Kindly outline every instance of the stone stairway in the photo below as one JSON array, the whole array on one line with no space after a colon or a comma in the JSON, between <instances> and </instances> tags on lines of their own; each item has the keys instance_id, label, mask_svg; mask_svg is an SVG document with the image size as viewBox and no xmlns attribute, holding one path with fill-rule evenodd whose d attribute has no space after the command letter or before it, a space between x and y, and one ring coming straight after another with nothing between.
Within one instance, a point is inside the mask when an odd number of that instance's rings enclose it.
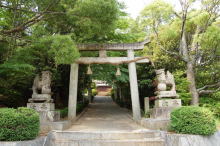
<instances>
[{"instance_id":1,"label":"stone stairway","mask_svg":"<svg viewBox=\"0 0 220 146\"><path fill-rule=\"evenodd\" d=\"M161 135L161 133L157 131L143 130L136 130L134 131L91 131L93 132L87 131L82 131L84 132L76 131L53 131L49 133L46 141L44 146L164 146L164 140Z\"/></svg>"}]
</instances>

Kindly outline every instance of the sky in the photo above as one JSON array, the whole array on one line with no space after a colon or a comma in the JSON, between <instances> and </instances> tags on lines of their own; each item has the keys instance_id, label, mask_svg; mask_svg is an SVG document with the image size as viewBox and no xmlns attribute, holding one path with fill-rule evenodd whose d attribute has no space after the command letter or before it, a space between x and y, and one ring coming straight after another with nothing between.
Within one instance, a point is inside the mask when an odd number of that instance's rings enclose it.
<instances>
[{"instance_id":1,"label":"sky","mask_svg":"<svg viewBox=\"0 0 220 146\"><path fill-rule=\"evenodd\" d=\"M142 9L146 6L150 4L153 0L120 0L118 1L123 2L125 3L127 7L126 12L130 14L131 17L136 18L139 14ZM180 10L181 6L180 8L179 0L163 0L169 3L174 6L174 7L177 11Z\"/></svg>"}]
</instances>

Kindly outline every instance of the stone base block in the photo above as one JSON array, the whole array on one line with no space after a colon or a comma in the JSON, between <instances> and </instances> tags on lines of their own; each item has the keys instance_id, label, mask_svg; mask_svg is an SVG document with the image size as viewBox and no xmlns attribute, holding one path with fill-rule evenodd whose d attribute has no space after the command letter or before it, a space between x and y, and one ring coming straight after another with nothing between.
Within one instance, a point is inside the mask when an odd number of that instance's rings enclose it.
<instances>
[{"instance_id":1,"label":"stone base block","mask_svg":"<svg viewBox=\"0 0 220 146\"><path fill-rule=\"evenodd\" d=\"M158 91L154 93L158 96L155 97L160 98L177 98L180 96L175 92L177 91Z\"/></svg>"},{"instance_id":2,"label":"stone base block","mask_svg":"<svg viewBox=\"0 0 220 146\"><path fill-rule=\"evenodd\" d=\"M35 109L35 110L40 112L43 111L41 112L46 111L54 111L55 109L55 104L53 103L27 103L27 107L30 108Z\"/></svg>"},{"instance_id":3,"label":"stone base block","mask_svg":"<svg viewBox=\"0 0 220 146\"><path fill-rule=\"evenodd\" d=\"M63 121L51 122L44 123L41 123L40 128L40 132L42 133L46 133L52 130L64 130L70 128L72 124L72 122L68 120Z\"/></svg>"},{"instance_id":4,"label":"stone base block","mask_svg":"<svg viewBox=\"0 0 220 146\"><path fill-rule=\"evenodd\" d=\"M40 123L50 122L59 121L60 119L60 112L58 111L41 111L40 113L39 111L40 117Z\"/></svg>"},{"instance_id":5,"label":"stone base block","mask_svg":"<svg viewBox=\"0 0 220 146\"><path fill-rule=\"evenodd\" d=\"M170 122L170 120L168 119L159 119L145 118L146 119L142 119L140 123L141 123L142 126L148 129L155 130L164 130L164 131L168 130L168 126Z\"/></svg>"},{"instance_id":6,"label":"stone base block","mask_svg":"<svg viewBox=\"0 0 220 146\"><path fill-rule=\"evenodd\" d=\"M155 106L156 108L165 107L181 107L182 103L181 104L181 99L160 99L155 101Z\"/></svg>"},{"instance_id":7,"label":"stone base block","mask_svg":"<svg viewBox=\"0 0 220 146\"><path fill-rule=\"evenodd\" d=\"M161 107L159 108L153 108L151 111L150 118L163 119L170 119L170 113L171 113L173 109L177 108L175 107Z\"/></svg>"},{"instance_id":8,"label":"stone base block","mask_svg":"<svg viewBox=\"0 0 220 146\"><path fill-rule=\"evenodd\" d=\"M32 98L31 98L27 101L32 102L53 102L53 99L51 99L51 95L49 94L34 94L33 93Z\"/></svg>"}]
</instances>

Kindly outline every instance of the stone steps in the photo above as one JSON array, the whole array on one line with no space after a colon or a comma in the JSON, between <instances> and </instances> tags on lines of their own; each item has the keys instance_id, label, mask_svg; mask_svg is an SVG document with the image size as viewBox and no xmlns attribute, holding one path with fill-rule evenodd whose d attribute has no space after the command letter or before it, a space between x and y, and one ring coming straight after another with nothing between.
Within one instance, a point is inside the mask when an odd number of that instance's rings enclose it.
<instances>
[{"instance_id":1,"label":"stone steps","mask_svg":"<svg viewBox=\"0 0 220 146\"><path fill-rule=\"evenodd\" d=\"M109 131L93 132L89 132L69 131L52 131L48 136L46 141L45 146L164 146L164 141L161 137L160 133L158 132L146 130L139 130L137 131Z\"/></svg>"},{"instance_id":2,"label":"stone steps","mask_svg":"<svg viewBox=\"0 0 220 146\"><path fill-rule=\"evenodd\" d=\"M124 140L84 140L62 141L54 141L47 146L164 146L164 141L162 139L150 138L148 139L136 139L128 140L130 139Z\"/></svg>"}]
</instances>

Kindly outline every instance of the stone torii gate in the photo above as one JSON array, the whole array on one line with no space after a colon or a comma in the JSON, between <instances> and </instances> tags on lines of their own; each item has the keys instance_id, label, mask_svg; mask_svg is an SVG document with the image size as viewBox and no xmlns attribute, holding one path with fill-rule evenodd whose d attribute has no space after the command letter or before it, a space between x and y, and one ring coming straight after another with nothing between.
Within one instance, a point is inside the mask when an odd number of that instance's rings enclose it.
<instances>
[{"instance_id":1,"label":"stone torii gate","mask_svg":"<svg viewBox=\"0 0 220 146\"><path fill-rule=\"evenodd\" d=\"M133 117L134 120L138 120L141 119L140 103L139 99L139 95L137 79L136 67L136 63L148 63L151 61L146 57L135 57L134 55L134 51L137 50L141 50L145 47L143 46L149 42L150 41L146 41L142 42L134 43L110 44L82 44L78 45L79 52L80 51L99 51L99 57L81 57L72 64L71 65L70 77L69 94L68 113L68 117L70 121L76 117L77 92L78 86L78 74L79 64L110 64L117 65L125 63L128 64L129 73L129 77L131 94L132 107ZM127 51L127 57L107 57L106 52L107 51Z\"/></svg>"}]
</instances>

